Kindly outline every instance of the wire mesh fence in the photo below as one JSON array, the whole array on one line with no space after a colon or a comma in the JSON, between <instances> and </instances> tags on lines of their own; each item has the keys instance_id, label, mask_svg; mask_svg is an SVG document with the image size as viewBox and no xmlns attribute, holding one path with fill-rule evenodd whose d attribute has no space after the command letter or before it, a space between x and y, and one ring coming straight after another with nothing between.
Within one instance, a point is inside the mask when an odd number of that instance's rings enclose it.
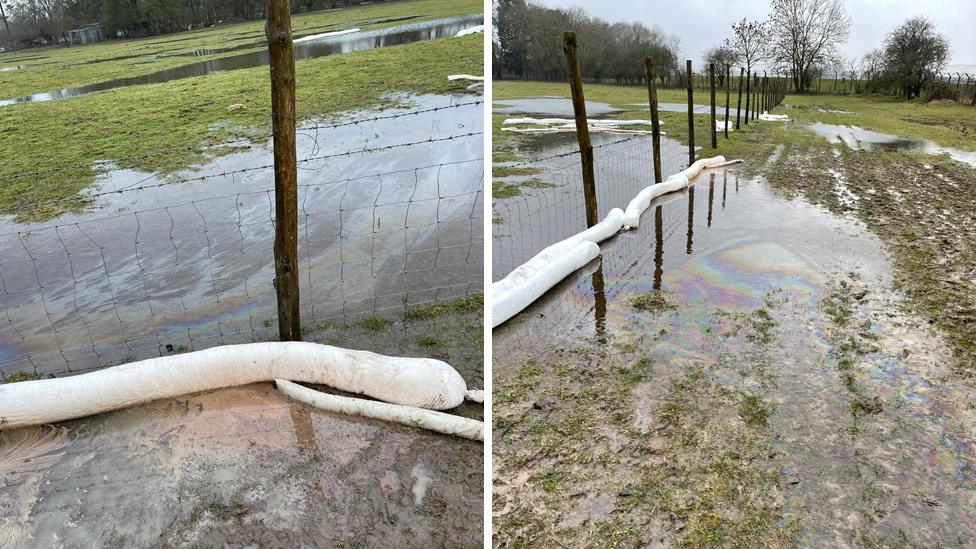
<instances>
[{"instance_id":1,"label":"wire mesh fence","mask_svg":"<svg viewBox=\"0 0 976 549\"><path fill-rule=\"evenodd\" d=\"M167 175L107 169L84 197L88 209L47 221L23 224L7 218L0 223L0 378L19 372L49 377L82 372L141 359L218 345L277 339L274 280L274 176L267 141L211 160L193 170ZM412 307L468 296L482 290L483 228L482 102L468 97L433 107L443 97L421 99L421 108L388 110L384 115L362 116L334 124L309 123L299 131L309 139L299 139L299 248L303 329L311 333L371 317L401 316ZM38 201L24 208L51 208L50 202Z\"/></svg>"},{"instance_id":2,"label":"wire mesh fence","mask_svg":"<svg viewBox=\"0 0 976 549\"><path fill-rule=\"evenodd\" d=\"M587 229L579 155L577 151L548 157L527 164L544 166L549 162L557 161L519 186L519 195L507 198L493 197L493 247L492 251L493 279L499 280L547 246ZM614 208L625 208L631 199L643 188L654 183L653 156L650 136L636 136L628 138L608 140L594 146L594 166L599 218ZM688 166L687 147L675 140L662 137L661 144L662 175L666 178Z\"/></svg>"}]
</instances>

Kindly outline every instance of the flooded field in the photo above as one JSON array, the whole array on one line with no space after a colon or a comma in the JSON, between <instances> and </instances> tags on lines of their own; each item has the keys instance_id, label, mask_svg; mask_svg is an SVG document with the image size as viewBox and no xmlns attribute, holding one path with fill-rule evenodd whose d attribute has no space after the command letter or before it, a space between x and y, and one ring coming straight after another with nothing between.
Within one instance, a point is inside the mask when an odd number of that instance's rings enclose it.
<instances>
[{"instance_id":1,"label":"flooded field","mask_svg":"<svg viewBox=\"0 0 976 549\"><path fill-rule=\"evenodd\" d=\"M847 126L818 123L807 124L806 128L825 138L831 143L841 143L853 149L881 150L894 151L916 151L934 155L947 154L955 160L969 164L976 167L976 152L964 151L958 149L942 147L929 140L923 139L908 138L871 131L855 126Z\"/></svg>"},{"instance_id":2,"label":"flooded field","mask_svg":"<svg viewBox=\"0 0 976 549\"><path fill-rule=\"evenodd\" d=\"M837 215L798 196L774 189L761 177L745 176L746 167L704 173L688 191L660 198L643 216L638 230L622 233L601 244L602 257L576 272L512 320L494 329L494 519L496 544L667 546L713 544L787 546L968 546L976 536L976 390L953 375L951 349L926 319L912 315L903 293L895 287L890 258L883 242L854 217ZM539 181L494 204L494 250L512 250L509 256L493 259L496 280L539 250L584 228L578 157L569 156L561 167L523 176ZM650 180L650 138L642 137L595 151L600 214L623 204ZM521 142L519 152L550 156L559 146L550 136ZM684 167L687 158L665 154L665 175Z\"/></svg>"},{"instance_id":3,"label":"flooded field","mask_svg":"<svg viewBox=\"0 0 976 549\"><path fill-rule=\"evenodd\" d=\"M45 222L23 224L10 217L0 220L0 277L5 322L0 323L0 373L28 372L43 376L73 372L220 344L265 340L277 333L273 286L273 176L269 141L233 144L233 151L186 171L166 176L104 166L84 211ZM383 111L384 118L343 126L342 121L376 117L373 111L348 113L326 124L312 120L305 126L328 126L299 133L299 211L302 314L309 336L319 341L352 340L342 326L362 321L378 323L381 330L413 307L459 299L481 291L483 175L480 97L468 96L401 96L390 99L402 107ZM463 375L480 377L480 364Z\"/></svg>"},{"instance_id":4,"label":"flooded field","mask_svg":"<svg viewBox=\"0 0 976 549\"><path fill-rule=\"evenodd\" d=\"M466 16L400 25L376 30L314 38L304 41L295 41L294 54L296 60L307 59L406 44L419 41L454 36L457 32L482 24L483 14L473 14ZM232 56L187 64L144 75L109 80L89 85L67 88L25 96L0 100L0 106L23 102L41 102L68 98L123 87L160 83L206 75L212 72L237 70L268 65L269 59L267 49ZM249 43L222 50L216 49L196 50L189 56L207 56L234 50L253 48L259 45ZM114 59L134 58L139 56L123 56Z\"/></svg>"},{"instance_id":5,"label":"flooded field","mask_svg":"<svg viewBox=\"0 0 976 549\"><path fill-rule=\"evenodd\" d=\"M567 98L551 97L541 98L512 99L498 100L493 110L495 113L514 114L546 114L572 117L574 113L571 100ZM586 101L586 109L589 116L606 115L625 111L602 102ZM688 113L688 103L677 103L659 102L658 107L659 111L665 112ZM693 104L693 113L698 114L709 115L711 109L709 105ZM724 117L724 92L721 99L721 105L716 104L716 112ZM648 103L631 103L627 106L635 107L648 108ZM737 109L734 105L730 107L730 117L736 115Z\"/></svg>"}]
</instances>

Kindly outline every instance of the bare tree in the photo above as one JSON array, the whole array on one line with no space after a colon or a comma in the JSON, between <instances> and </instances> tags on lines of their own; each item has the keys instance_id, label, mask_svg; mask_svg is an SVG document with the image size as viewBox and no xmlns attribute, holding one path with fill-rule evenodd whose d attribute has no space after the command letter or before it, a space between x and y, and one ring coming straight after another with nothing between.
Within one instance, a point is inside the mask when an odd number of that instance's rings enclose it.
<instances>
[{"instance_id":1,"label":"bare tree","mask_svg":"<svg viewBox=\"0 0 976 549\"><path fill-rule=\"evenodd\" d=\"M725 69L739 63L739 56L737 52L728 46L714 46L705 52L704 57L704 66L711 64L715 65L717 72L716 76L719 82L719 86L725 87Z\"/></svg>"},{"instance_id":2,"label":"bare tree","mask_svg":"<svg viewBox=\"0 0 976 549\"><path fill-rule=\"evenodd\" d=\"M934 24L924 17L914 17L892 31L887 35L883 48L885 69L902 95L907 99L917 97L936 72L942 70L949 59L950 49L947 39L936 32Z\"/></svg>"},{"instance_id":3,"label":"bare tree","mask_svg":"<svg viewBox=\"0 0 976 549\"><path fill-rule=\"evenodd\" d=\"M745 64L746 74L751 74L752 67L767 56L766 48L770 33L768 23L763 21L749 21L744 18L739 22L732 24L733 38L725 40L725 46L737 54L738 62Z\"/></svg>"},{"instance_id":4,"label":"bare tree","mask_svg":"<svg viewBox=\"0 0 976 549\"><path fill-rule=\"evenodd\" d=\"M773 56L778 60L790 66L794 85L797 90L801 92L809 89L813 79L811 68L817 65L829 65L830 61L837 58L837 47L847 41L850 27L850 20L841 0L773 0L770 19L773 30Z\"/></svg>"}]
</instances>

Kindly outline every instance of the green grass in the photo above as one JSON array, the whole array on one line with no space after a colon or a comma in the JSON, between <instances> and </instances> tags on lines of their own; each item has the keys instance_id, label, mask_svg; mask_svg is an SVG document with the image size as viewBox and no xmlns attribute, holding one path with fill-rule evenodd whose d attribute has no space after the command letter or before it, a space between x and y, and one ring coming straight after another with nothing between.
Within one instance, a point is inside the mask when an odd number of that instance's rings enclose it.
<instances>
[{"instance_id":1,"label":"green grass","mask_svg":"<svg viewBox=\"0 0 976 549\"><path fill-rule=\"evenodd\" d=\"M451 312L462 313L479 312L483 309L484 303L484 295L480 292L448 303L437 303L430 305L420 305L409 308L404 316L405 320L411 321L424 320L436 317Z\"/></svg>"},{"instance_id":2,"label":"green grass","mask_svg":"<svg viewBox=\"0 0 976 549\"><path fill-rule=\"evenodd\" d=\"M38 59L17 62L26 52L20 51L0 54L0 66L27 64L29 68L0 73L0 87L2 99L150 73L195 62L236 55L265 48L264 21L247 22L135 40L113 41L69 48L57 47L29 50L30 55L41 55ZM472 0L413 0L409 1L324 11L293 16L292 25L294 37L357 27L368 30L421 21L480 12L483 8L482 3ZM220 49L241 46L235 51L203 56L186 55L201 49ZM383 21L404 16L417 16L405 21ZM112 59L132 55L140 57L125 59ZM82 64L97 59L104 60L96 63Z\"/></svg>"},{"instance_id":3,"label":"green grass","mask_svg":"<svg viewBox=\"0 0 976 549\"><path fill-rule=\"evenodd\" d=\"M40 375L36 373L32 372L18 372L13 374L12 374L5 377L5 383L15 383L19 382L36 380L40 379Z\"/></svg>"},{"instance_id":4,"label":"green grass","mask_svg":"<svg viewBox=\"0 0 976 549\"><path fill-rule=\"evenodd\" d=\"M373 332L377 332L382 330L393 323L393 320L375 316L367 316L356 321L355 325L367 331Z\"/></svg>"},{"instance_id":5,"label":"green grass","mask_svg":"<svg viewBox=\"0 0 976 549\"><path fill-rule=\"evenodd\" d=\"M270 132L270 86L266 66L159 84L124 88L71 99L41 103L23 103L0 108L0 150L5 161L0 164L0 176L89 163L97 159L113 159L150 154L147 158L118 161L119 167L165 173L184 168L202 160L201 155L186 148L221 142L237 136L263 137ZM296 106L298 119L390 104L384 95L395 92L418 93L446 93L459 88L446 79L446 74L483 72L482 36L473 36L440 39L296 62L297 95ZM21 219L45 219L80 207L76 194L90 184L96 174L89 166L6 181L0 186L0 213L14 213ZM240 103L244 107L228 113L227 106Z\"/></svg>"},{"instance_id":6,"label":"green grass","mask_svg":"<svg viewBox=\"0 0 976 549\"><path fill-rule=\"evenodd\" d=\"M631 305L636 309L643 311L654 313L659 313L676 309L676 304L669 298L667 293L655 289L641 294L635 297L631 300Z\"/></svg>"}]
</instances>

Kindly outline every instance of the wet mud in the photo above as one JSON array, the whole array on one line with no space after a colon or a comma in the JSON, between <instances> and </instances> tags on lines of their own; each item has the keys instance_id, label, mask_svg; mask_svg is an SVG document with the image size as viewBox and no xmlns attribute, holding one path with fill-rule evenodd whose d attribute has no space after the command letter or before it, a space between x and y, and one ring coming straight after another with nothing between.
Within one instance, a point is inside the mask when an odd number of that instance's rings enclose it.
<instances>
[{"instance_id":1,"label":"wet mud","mask_svg":"<svg viewBox=\"0 0 976 549\"><path fill-rule=\"evenodd\" d=\"M0 433L0 545L7 547L192 547L455 546L476 546L482 538L482 444L371 420L323 412L288 400L266 383L167 400L62 424Z\"/></svg>"}]
</instances>

